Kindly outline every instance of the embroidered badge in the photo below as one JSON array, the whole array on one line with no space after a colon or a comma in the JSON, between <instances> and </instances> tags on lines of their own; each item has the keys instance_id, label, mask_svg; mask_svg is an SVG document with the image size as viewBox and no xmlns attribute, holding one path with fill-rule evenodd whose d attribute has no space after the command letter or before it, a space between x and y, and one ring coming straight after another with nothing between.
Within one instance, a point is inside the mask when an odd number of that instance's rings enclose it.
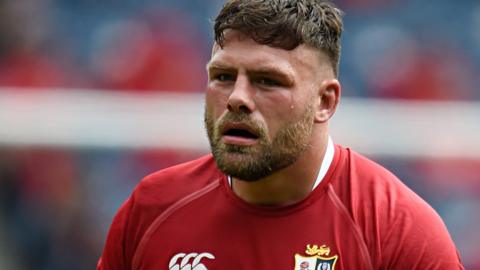
<instances>
[{"instance_id":1,"label":"embroidered badge","mask_svg":"<svg viewBox=\"0 0 480 270\"><path fill-rule=\"evenodd\" d=\"M314 246L307 245L305 253L309 256L306 256L298 254L295 254L295 266L294 270L334 270L336 262L338 258L338 255L330 256L330 252L331 252L329 247L325 245L318 247L318 245L312 245Z\"/></svg>"}]
</instances>

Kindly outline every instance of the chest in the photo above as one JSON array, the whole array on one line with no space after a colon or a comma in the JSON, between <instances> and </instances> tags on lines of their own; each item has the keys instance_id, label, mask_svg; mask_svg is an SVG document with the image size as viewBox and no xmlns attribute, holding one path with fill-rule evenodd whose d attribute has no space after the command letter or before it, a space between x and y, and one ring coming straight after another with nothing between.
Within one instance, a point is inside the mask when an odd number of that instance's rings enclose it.
<instances>
[{"instance_id":1,"label":"chest","mask_svg":"<svg viewBox=\"0 0 480 270\"><path fill-rule=\"evenodd\" d=\"M357 233L351 220L343 213L325 196L310 204L283 212L267 212L251 211L242 208L221 196L210 196L185 206L160 219L143 239L136 256L136 270L165 269L176 270L253 269L276 270L331 270L354 269L369 269L366 265L365 246L361 238Z\"/></svg>"}]
</instances>

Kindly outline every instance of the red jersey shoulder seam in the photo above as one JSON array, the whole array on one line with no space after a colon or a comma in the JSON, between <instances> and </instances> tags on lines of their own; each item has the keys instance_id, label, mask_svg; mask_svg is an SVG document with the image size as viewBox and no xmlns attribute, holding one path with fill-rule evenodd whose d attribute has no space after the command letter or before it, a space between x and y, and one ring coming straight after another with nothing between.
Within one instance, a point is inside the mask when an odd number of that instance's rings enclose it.
<instances>
[{"instance_id":1,"label":"red jersey shoulder seam","mask_svg":"<svg viewBox=\"0 0 480 270\"><path fill-rule=\"evenodd\" d=\"M327 191L328 196L334 205L337 209L348 221L352 227L354 236L359 244L361 249L361 252L363 256L367 269L374 270L372 260L363 236L359 228L350 215L346 207L342 202L335 192L332 185L329 183Z\"/></svg>"},{"instance_id":2,"label":"red jersey shoulder seam","mask_svg":"<svg viewBox=\"0 0 480 270\"><path fill-rule=\"evenodd\" d=\"M189 194L170 206L157 217L148 228L145 233L142 237L136 250L134 254L132 262L132 270L138 269L140 263L142 259L144 253L144 249L149 240L161 223L165 220L172 214L179 209L208 193L219 186L220 181L216 180L201 189Z\"/></svg>"}]
</instances>

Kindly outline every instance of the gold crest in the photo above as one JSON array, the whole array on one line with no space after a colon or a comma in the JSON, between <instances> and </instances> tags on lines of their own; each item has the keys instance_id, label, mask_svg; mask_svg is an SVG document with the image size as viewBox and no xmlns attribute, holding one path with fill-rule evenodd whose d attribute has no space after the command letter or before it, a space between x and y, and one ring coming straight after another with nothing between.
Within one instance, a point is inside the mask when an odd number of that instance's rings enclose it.
<instances>
[{"instance_id":1,"label":"gold crest","mask_svg":"<svg viewBox=\"0 0 480 270\"><path fill-rule=\"evenodd\" d=\"M331 251L329 247L325 245L317 246L319 245L312 245L308 244L306 248L305 253L310 256L304 256L299 254L295 254L295 266L294 270L335 270L335 265L338 259L338 255L330 256Z\"/></svg>"},{"instance_id":2,"label":"gold crest","mask_svg":"<svg viewBox=\"0 0 480 270\"><path fill-rule=\"evenodd\" d=\"M326 255L328 256L330 253L330 249L328 246L324 245L318 247L318 245L313 245L312 247L309 245L307 245L306 251L305 251L307 255L317 255L321 256Z\"/></svg>"}]
</instances>

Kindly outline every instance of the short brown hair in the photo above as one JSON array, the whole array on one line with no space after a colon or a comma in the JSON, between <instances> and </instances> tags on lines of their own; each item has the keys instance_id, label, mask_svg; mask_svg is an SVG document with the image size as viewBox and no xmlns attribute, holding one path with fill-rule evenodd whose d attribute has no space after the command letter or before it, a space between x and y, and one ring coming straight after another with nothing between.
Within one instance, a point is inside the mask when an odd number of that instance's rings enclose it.
<instances>
[{"instance_id":1,"label":"short brown hair","mask_svg":"<svg viewBox=\"0 0 480 270\"><path fill-rule=\"evenodd\" d=\"M329 56L335 74L337 77L340 54L340 39L343 29L342 12L331 3L327 1L315 0L228 0L223 7L215 20L214 31L216 43L223 47L224 43L224 32L229 29L240 31L254 40L258 43L275 47L291 50L304 43L323 51Z\"/></svg>"}]
</instances>

